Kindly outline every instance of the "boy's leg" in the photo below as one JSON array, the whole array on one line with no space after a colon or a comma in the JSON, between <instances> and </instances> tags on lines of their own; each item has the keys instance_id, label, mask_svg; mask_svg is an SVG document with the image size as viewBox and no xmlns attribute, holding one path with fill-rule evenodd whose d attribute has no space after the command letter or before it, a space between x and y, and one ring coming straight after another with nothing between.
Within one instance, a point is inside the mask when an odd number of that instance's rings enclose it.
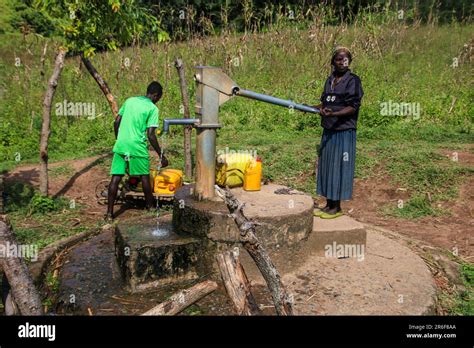
<instances>
[{"instance_id":1,"label":"boy's leg","mask_svg":"<svg viewBox=\"0 0 474 348\"><path fill-rule=\"evenodd\" d=\"M149 175L142 175L141 178L143 191L145 196L147 209L153 209L154 207L154 199L151 188L150 177Z\"/></svg>"},{"instance_id":2,"label":"boy's leg","mask_svg":"<svg viewBox=\"0 0 474 348\"><path fill-rule=\"evenodd\" d=\"M119 185L123 175L113 175L108 189L108 202L107 217L114 218L113 214L114 204L117 196L118 188Z\"/></svg>"},{"instance_id":3,"label":"boy's leg","mask_svg":"<svg viewBox=\"0 0 474 348\"><path fill-rule=\"evenodd\" d=\"M106 219L113 219L113 211L114 205L117 195L119 185L122 178L126 171L127 165L127 161L124 155L119 155L121 154L114 153L112 162L111 171L112 178L108 188L108 204L106 216Z\"/></svg>"},{"instance_id":4,"label":"boy's leg","mask_svg":"<svg viewBox=\"0 0 474 348\"><path fill-rule=\"evenodd\" d=\"M146 205L147 209L154 209L154 199L151 188L150 177L150 163L149 158L145 157L136 157L132 156L130 159L130 175L135 175L141 177L142 186L146 201Z\"/></svg>"}]
</instances>

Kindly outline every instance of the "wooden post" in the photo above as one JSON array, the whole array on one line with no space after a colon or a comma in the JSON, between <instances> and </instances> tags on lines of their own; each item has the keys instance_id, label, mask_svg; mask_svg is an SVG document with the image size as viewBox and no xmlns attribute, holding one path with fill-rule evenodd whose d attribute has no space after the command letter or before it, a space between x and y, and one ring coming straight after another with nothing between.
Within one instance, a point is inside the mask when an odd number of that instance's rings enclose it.
<instances>
[{"instance_id":1,"label":"wooden post","mask_svg":"<svg viewBox=\"0 0 474 348\"><path fill-rule=\"evenodd\" d=\"M48 194L48 145L50 134L51 110L51 105L64 62L66 51L65 49L60 49L56 57L54 70L49 80L47 89L43 103L43 118L40 142L40 160L39 187L42 195L47 196Z\"/></svg>"},{"instance_id":2,"label":"wooden post","mask_svg":"<svg viewBox=\"0 0 474 348\"><path fill-rule=\"evenodd\" d=\"M14 256L10 256L6 254L8 250L18 250L18 246L11 230L11 227L2 221L0 221L0 249L4 251L5 254L0 255L0 265L3 269L11 289L11 294L19 310L22 315L42 315L42 306L39 294L35 286L26 264L22 257Z\"/></svg>"},{"instance_id":3,"label":"wooden post","mask_svg":"<svg viewBox=\"0 0 474 348\"><path fill-rule=\"evenodd\" d=\"M108 85L92 64L90 60L85 57L83 53L81 53L81 59L85 66L88 71L97 83L105 96L111 108L114 118L116 118L119 110L115 99Z\"/></svg>"},{"instance_id":4,"label":"wooden post","mask_svg":"<svg viewBox=\"0 0 474 348\"><path fill-rule=\"evenodd\" d=\"M276 311L278 315L293 315L293 310L292 306L293 304L292 298L287 294L279 274L265 249L256 236L255 231L255 225L244 215L242 210L243 206L227 187L225 190L216 185L215 186L217 193L225 202L240 231L240 240L255 262L266 282L272 296Z\"/></svg>"},{"instance_id":5,"label":"wooden post","mask_svg":"<svg viewBox=\"0 0 474 348\"><path fill-rule=\"evenodd\" d=\"M183 62L181 59L177 58L175 61L175 66L178 72L179 77L181 94L182 98L184 113L184 118L190 118L189 96L188 95L187 86ZM185 165L185 174L188 178L192 178L192 167L191 144L191 140L192 126L184 126L184 143Z\"/></svg>"},{"instance_id":6,"label":"wooden post","mask_svg":"<svg viewBox=\"0 0 474 348\"><path fill-rule=\"evenodd\" d=\"M157 306L142 314L143 316L164 315L174 315L180 312L195 302L217 289L217 283L213 281L208 280L197 284L188 289L179 292L173 295L167 300Z\"/></svg>"},{"instance_id":7,"label":"wooden post","mask_svg":"<svg viewBox=\"0 0 474 348\"><path fill-rule=\"evenodd\" d=\"M228 294L238 315L257 315L261 313L251 292L250 288L251 288L244 270L239 259L239 248L235 247L233 251L226 251L216 256L221 274Z\"/></svg>"}]
</instances>

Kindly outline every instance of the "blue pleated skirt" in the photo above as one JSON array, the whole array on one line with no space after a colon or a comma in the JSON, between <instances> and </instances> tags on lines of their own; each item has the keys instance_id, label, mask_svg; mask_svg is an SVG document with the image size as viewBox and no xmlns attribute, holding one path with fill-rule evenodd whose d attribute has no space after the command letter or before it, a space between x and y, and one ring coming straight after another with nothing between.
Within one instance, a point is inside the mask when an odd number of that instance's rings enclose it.
<instances>
[{"instance_id":1,"label":"blue pleated skirt","mask_svg":"<svg viewBox=\"0 0 474 348\"><path fill-rule=\"evenodd\" d=\"M331 200L348 200L352 198L354 174L355 170L356 142L356 130L352 129L337 131L324 129L320 146L317 173L317 194Z\"/></svg>"}]
</instances>

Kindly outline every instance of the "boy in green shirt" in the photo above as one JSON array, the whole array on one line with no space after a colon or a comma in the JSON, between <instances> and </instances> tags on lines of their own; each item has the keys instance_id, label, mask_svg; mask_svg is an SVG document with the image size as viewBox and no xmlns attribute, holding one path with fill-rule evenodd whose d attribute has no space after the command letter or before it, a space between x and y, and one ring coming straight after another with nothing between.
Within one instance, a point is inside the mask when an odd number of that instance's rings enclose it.
<instances>
[{"instance_id":1,"label":"boy in green shirt","mask_svg":"<svg viewBox=\"0 0 474 348\"><path fill-rule=\"evenodd\" d=\"M111 172L112 178L108 190L108 208L104 219L111 220L114 218L113 211L119 184L128 167L129 175L141 177L142 185L146 200L147 209L153 208L154 202L149 176L149 172L150 163L146 139L147 137L150 143L161 159L161 167L167 167L168 161L164 155L161 158L161 150L156 137L156 131L159 121L159 110L155 104L159 101L162 95L162 87L160 83L154 81L148 85L146 96L132 97L127 99L122 106L114 123L114 128L116 139L117 139L113 149L114 155L111 168Z\"/></svg>"}]
</instances>

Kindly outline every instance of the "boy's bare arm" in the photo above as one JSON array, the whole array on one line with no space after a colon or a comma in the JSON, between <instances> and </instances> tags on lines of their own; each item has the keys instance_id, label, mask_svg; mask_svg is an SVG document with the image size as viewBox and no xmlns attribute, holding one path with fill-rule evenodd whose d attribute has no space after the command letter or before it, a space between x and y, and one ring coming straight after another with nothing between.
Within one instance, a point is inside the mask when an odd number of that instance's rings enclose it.
<instances>
[{"instance_id":1,"label":"boy's bare arm","mask_svg":"<svg viewBox=\"0 0 474 348\"><path fill-rule=\"evenodd\" d=\"M147 128L147 136L150 143L158 155L159 156L161 156L161 148L158 142L156 135L156 127L149 127L151 128Z\"/></svg>"},{"instance_id":2,"label":"boy's bare arm","mask_svg":"<svg viewBox=\"0 0 474 348\"><path fill-rule=\"evenodd\" d=\"M114 127L115 137L117 140L118 134L118 133L122 117L121 115L118 115L115 120L114 123Z\"/></svg>"},{"instance_id":3,"label":"boy's bare arm","mask_svg":"<svg viewBox=\"0 0 474 348\"><path fill-rule=\"evenodd\" d=\"M162 156L162 151L157 139L156 134L156 127L149 127L151 128L147 128L147 136L150 143L158 155L161 159L161 166L164 167L168 166L168 161L165 155Z\"/></svg>"}]
</instances>

